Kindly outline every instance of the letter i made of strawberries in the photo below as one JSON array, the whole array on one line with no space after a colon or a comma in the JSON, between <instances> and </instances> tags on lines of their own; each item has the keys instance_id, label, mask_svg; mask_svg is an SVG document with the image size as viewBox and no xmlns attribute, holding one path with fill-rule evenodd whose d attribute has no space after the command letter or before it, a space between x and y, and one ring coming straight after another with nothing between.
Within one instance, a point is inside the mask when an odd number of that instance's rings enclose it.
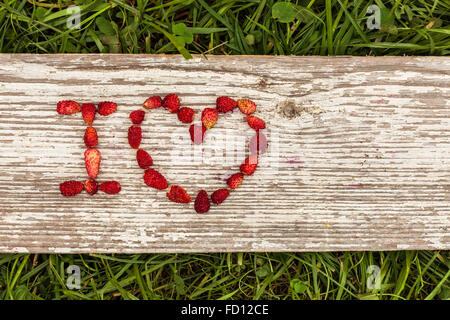
<instances>
[{"instance_id":1,"label":"letter i made of strawberries","mask_svg":"<svg viewBox=\"0 0 450 320\"><path fill-rule=\"evenodd\" d=\"M87 148L84 153L85 165L88 177L83 184L83 182L72 180L64 182L60 184L60 191L62 195L67 197L74 196L80 193L84 190L90 195L94 195L99 189L108 194L118 194L121 190L121 186L119 182L115 181L104 181L99 185L96 179L99 172L101 161L101 152L96 148L98 143L98 137L96 129L92 125L95 119L97 113L102 116L107 116L113 113L117 110L117 104L110 101L100 102L97 107L92 103L79 104L75 101L71 100L59 101L57 107L58 114L67 115L71 115L81 111L82 117L87 125L84 136L84 142Z\"/></svg>"}]
</instances>

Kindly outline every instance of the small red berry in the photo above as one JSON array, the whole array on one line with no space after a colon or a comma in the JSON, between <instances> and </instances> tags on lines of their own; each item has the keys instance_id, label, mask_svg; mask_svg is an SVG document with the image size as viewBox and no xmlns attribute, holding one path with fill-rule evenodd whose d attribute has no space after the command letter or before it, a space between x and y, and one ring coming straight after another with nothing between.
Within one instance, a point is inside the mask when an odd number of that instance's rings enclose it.
<instances>
[{"instance_id":1,"label":"small red berry","mask_svg":"<svg viewBox=\"0 0 450 320\"><path fill-rule=\"evenodd\" d=\"M132 112L131 112L129 116L133 124L141 124L144 119L145 115L145 111L141 110L136 110Z\"/></svg>"},{"instance_id":2,"label":"small red berry","mask_svg":"<svg viewBox=\"0 0 450 320\"><path fill-rule=\"evenodd\" d=\"M121 190L121 186L119 182L115 181L106 181L102 183L101 183L99 187L100 190L108 194L116 194L120 192Z\"/></svg>"},{"instance_id":3,"label":"small red berry","mask_svg":"<svg viewBox=\"0 0 450 320\"><path fill-rule=\"evenodd\" d=\"M265 122L261 119L255 116L247 116L247 121L250 127L256 131L267 128Z\"/></svg>"},{"instance_id":4,"label":"small red berry","mask_svg":"<svg viewBox=\"0 0 450 320\"><path fill-rule=\"evenodd\" d=\"M197 213L205 213L209 211L210 207L210 203L207 192L204 190L200 190L195 200L194 204L194 208Z\"/></svg>"},{"instance_id":5,"label":"small red berry","mask_svg":"<svg viewBox=\"0 0 450 320\"><path fill-rule=\"evenodd\" d=\"M192 108L184 107L183 107L178 110L178 114L177 115L179 120L184 123L191 123L194 119L195 113L193 109Z\"/></svg>"},{"instance_id":6,"label":"small red berry","mask_svg":"<svg viewBox=\"0 0 450 320\"><path fill-rule=\"evenodd\" d=\"M252 156L247 157L244 162L240 167L240 170L243 174L248 175L252 175L255 171L257 167L258 161L258 157L255 155L250 155Z\"/></svg>"},{"instance_id":7,"label":"small red berry","mask_svg":"<svg viewBox=\"0 0 450 320\"><path fill-rule=\"evenodd\" d=\"M190 127L189 131L190 133L191 139L194 143L198 145L202 143L204 138L204 135L206 131L206 127L203 125L199 126L201 125L192 124Z\"/></svg>"},{"instance_id":8,"label":"small red berry","mask_svg":"<svg viewBox=\"0 0 450 320\"><path fill-rule=\"evenodd\" d=\"M81 106L76 102L72 100L66 100L64 101L59 101L57 105L57 113L66 115L70 115L78 112L81 110Z\"/></svg>"},{"instance_id":9,"label":"small red berry","mask_svg":"<svg viewBox=\"0 0 450 320\"><path fill-rule=\"evenodd\" d=\"M205 108L202 113L201 119L203 124L206 128L208 130L215 125L218 119L218 113L217 109L207 108Z\"/></svg>"},{"instance_id":10,"label":"small red berry","mask_svg":"<svg viewBox=\"0 0 450 320\"><path fill-rule=\"evenodd\" d=\"M107 116L113 113L117 110L117 104L113 102L107 101L103 102L100 102L98 105L98 113L103 116Z\"/></svg>"},{"instance_id":11,"label":"small red berry","mask_svg":"<svg viewBox=\"0 0 450 320\"><path fill-rule=\"evenodd\" d=\"M87 179L84 184L84 188L88 194L93 195L98 192L98 184L96 180L92 179Z\"/></svg>"},{"instance_id":12,"label":"small red berry","mask_svg":"<svg viewBox=\"0 0 450 320\"><path fill-rule=\"evenodd\" d=\"M242 182L244 177L243 176L241 173L236 173L229 177L227 181L228 186L233 190L237 188Z\"/></svg>"},{"instance_id":13,"label":"small red berry","mask_svg":"<svg viewBox=\"0 0 450 320\"><path fill-rule=\"evenodd\" d=\"M249 149L252 155L256 153L259 154L263 154L267 151L268 145L267 139L265 135L261 132L258 131L251 139L249 145Z\"/></svg>"},{"instance_id":14,"label":"small red berry","mask_svg":"<svg viewBox=\"0 0 450 320\"><path fill-rule=\"evenodd\" d=\"M143 107L147 109L154 109L158 108L162 106L162 100L160 96L153 96L149 98L144 102Z\"/></svg>"},{"instance_id":15,"label":"small red berry","mask_svg":"<svg viewBox=\"0 0 450 320\"><path fill-rule=\"evenodd\" d=\"M94 179L98 174L100 166L101 160L101 155L99 150L95 149L87 149L85 152L85 164L88 175L91 179Z\"/></svg>"},{"instance_id":16,"label":"small red berry","mask_svg":"<svg viewBox=\"0 0 450 320\"><path fill-rule=\"evenodd\" d=\"M81 105L81 108L82 116L84 120L87 124L92 124L95 118L96 112L96 108L95 104L91 103L85 103Z\"/></svg>"},{"instance_id":17,"label":"small red berry","mask_svg":"<svg viewBox=\"0 0 450 320\"><path fill-rule=\"evenodd\" d=\"M63 196L67 197L74 196L80 193L83 189L83 183L76 181L70 180L72 181L66 181L60 184L60 191Z\"/></svg>"},{"instance_id":18,"label":"small red berry","mask_svg":"<svg viewBox=\"0 0 450 320\"><path fill-rule=\"evenodd\" d=\"M97 132L95 128L91 126L87 126L85 131L84 138L84 140L86 147L91 148L96 147L98 143L98 137Z\"/></svg>"},{"instance_id":19,"label":"small red berry","mask_svg":"<svg viewBox=\"0 0 450 320\"><path fill-rule=\"evenodd\" d=\"M248 99L238 99L237 102L237 104L239 108L242 113L248 115L256 111L256 104L252 101Z\"/></svg>"},{"instance_id":20,"label":"small red berry","mask_svg":"<svg viewBox=\"0 0 450 320\"><path fill-rule=\"evenodd\" d=\"M133 125L129 127L128 132L128 140L131 147L131 148L138 149L140 145L142 138L142 131L141 127L136 125Z\"/></svg>"},{"instance_id":21,"label":"small red berry","mask_svg":"<svg viewBox=\"0 0 450 320\"><path fill-rule=\"evenodd\" d=\"M167 181L164 176L157 171L153 169L150 168L145 171L143 178L146 185L154 188L160 190L167 189L168 185Z\"/></svg>"},{"instance_id":22,"label":"small red berry","mask_svg":"<svg viewBox=\"0 0 450 320\"><path fill-rule=\"evenodd\" d=\"M136 155L137 160L138 164L141 169L146 169L154 164L152 158L149 153L142 149L138 149Z\"/></svg>"},{"instance_id":23,"label":"small red berry","mask_svg":"<svg viewBox=\"0 0 450 320\"><path fill-rule=\"evenodd\" d=\"M211 194L211 199L214 204L220 204L229 196L230 192L228 189L218 189Z\"/></svg>"},{"instance_id":24,"label":"small red berry","mask_svg":"<svg viewBox=\"0 0 450 320\"><path fill-rule=\"evenodd\" d=\"M225 113L233 110L237 106L237 102L234 100L226 96L220 96L222 97L218 97L216 101L216 107L219 112Z\"/></svg>"},{"instance_id":25,"label":"small red berry","mask_svg":"<svg viewBox=\"0 0 450 320\"><path fill-rule=\"evenodd\" d=\"M184 188L181 187L176 185L172 185L167 192L167 195L168 199L174 202L181 203L187 203L191 202L191 198L190 197Z\"/></svg>"},{"instance_id":26,"label":"small red berry","mask_svg":"<svg viewBox=\"0 0 450 320\"><path fill-rule=\"evenodd\" d=\"M177 95L175 94L169 94L164 98L162 102L162 106L167 109L172 113L173 113L177 112L180 106L180 101Z\"/></svg>"}]
</instances>

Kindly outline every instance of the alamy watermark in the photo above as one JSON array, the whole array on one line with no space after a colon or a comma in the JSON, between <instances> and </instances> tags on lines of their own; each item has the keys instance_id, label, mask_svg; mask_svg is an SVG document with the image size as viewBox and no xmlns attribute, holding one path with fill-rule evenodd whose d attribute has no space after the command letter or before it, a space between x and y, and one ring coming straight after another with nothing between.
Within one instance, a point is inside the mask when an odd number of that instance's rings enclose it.
<instances>
[{"instance_id":1,"label":"alamy watermark","mask_svg":"<svg viewBox=\"0 0 450 320\"><path fill-rule=\"evenodd\" d=\"M70 16L67 18L66 25L68 29L80 29L81 27L81 10L79 6L74 5L72 6L67 7L67 11Z\"/></svg>"},{"instance_id":2,"label":"alamy watermark","mask_svg":"<svg viewBox=\"0 0 450 320\"><path fill-rule=\"evenodd\" d=\"M279 137L279 133L277 129L263 129L257 135L253 129L249 129L243 132L236 129L224 129L208 132L203 143L196 144L192 142L185 128L178 128L171 133L170 138L171 151L169 160L171 165L176 166L180 166L188 164L193 165L206 165L220 167L220 166L232 168L240 165L245 158L253 154L259 153L259 160L263 160L266 168L271 168L271 172L278 169L280 162Z\"/></svg>"},{"instance_id":3,"label":"alamy watermark","mask_svg":"<svg viewBox=\"0 0 450 320\"><path fill-rule=\"evenodd\" d=\"M66 282L66 285L68 289L73 290L79 290L81 287L81 271L79 266L75 265L69 265L67 269L66 268L66 272L68 275Z\"/></svg>"},{"instance_id":4,"label":"alamy watermark","mask_svg":"<svg viewBox=\"0 0 450 320\"><path fill-rule=\"evenodd\" d=\"M380 277L381 270L379 266L377 265L371 265L367 267L366 272L369 276L367 279L366 284L367 288L371 290L376 289L378 290L381 289L381 275Z\"/></svg>"},{"instance_id":5,"label":"alamy watermark","mask_svg":"<svg viewBox=\"0 0 450 320\"><path fill-rule=\"evenodd\" d=\"M366 15L370 13L370 15L367 20L367 27L370 31L375 29L379 30L381 27L381 12L380 8L376 5L371 5L367 8Z\"/></svg>"}]
</instances>

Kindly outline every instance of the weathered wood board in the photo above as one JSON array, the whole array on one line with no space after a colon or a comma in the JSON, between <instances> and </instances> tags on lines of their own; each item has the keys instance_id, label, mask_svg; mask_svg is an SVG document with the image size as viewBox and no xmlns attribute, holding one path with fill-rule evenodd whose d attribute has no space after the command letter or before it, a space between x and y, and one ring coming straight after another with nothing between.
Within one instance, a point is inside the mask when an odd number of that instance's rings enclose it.
<instances>
[{"instance_id":1,"label":"weathered wood board","mask_svg":"<svg viewBox=\"0 0 450 320\"><path fill-rule=\"evenodd\" d=\"M307 251L427 249L450 249L450 59L435 57L314 57L209 56L207 60L199 55L189 62L180 56L122 55L11 55L0 55L0 252L125 252ZM147 187L127 141L130 112L139 108L148 96L177 92L184 106L190 106L197 111L214 106L216 97L222 95L252 98L259 106L257 114L268 123L269 152L261 157L259 168L220 206L213 206L208 214L201 215L194 213L193 206L168 202L164 192ZM239 110L220 118L216 126L208 132L203 147L197 148L190 143L188 127L163 109L148 111L143 125L143 147L151 152L157 169L166 175L170 183L183 185L193 198L201 187L210 192L225 186L225 177L236 170L244 156L245 142L252 134ZM117 180L122 184L122 192L115 196L99 193L93 196L83 193L73 198L63 198L58 185L65 180L85 180L83 133L86 126L80 115L64 116L56 114L56 103L64 98L85 102L116 101L119 106L117 112L107 117L98 116L94 124L99 134L99 148L103 157L98 181ZM233 142L239 152L229 151L225 160L222 156Z\"/></svg>"}]
</instances>

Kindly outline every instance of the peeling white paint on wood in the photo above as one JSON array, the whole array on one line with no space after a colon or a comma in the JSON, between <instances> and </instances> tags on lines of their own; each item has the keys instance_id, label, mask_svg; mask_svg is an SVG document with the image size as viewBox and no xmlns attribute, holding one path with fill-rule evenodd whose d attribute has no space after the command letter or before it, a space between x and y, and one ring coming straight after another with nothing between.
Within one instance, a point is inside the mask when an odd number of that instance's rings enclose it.
<instances>
[{"instance_id":1,"label":"peeling white paint on wood","mask_svg":"<svg viewBox=\"0 0 450 320\"><path fill-rule=\"evenodd\" d=\"M197 57L188 61L179 56L115 55L5 55L0 55L0 252L125 252L303 251L427 249L450 249L450 59L435 57L306 57L222 56ZM249 178L219 207L213 205L209 214L197 215L192 205L180 205L167 201L164 192L146 187L127 140L130 112L139 108L147 97L154 94L165 95L172 92L178 93L184 105L199 111L206 107L214 107L216 97L222 95L252 98L259 106L257 114L268 122L269 153L264 155L255 174ZM236 170L244 155L238 155L224 164L217 155L224 139L247 139L252 135L239 111L221 117L200 148L191 145L187 125L179 123L175 116L161 110L148 111L143 126L144 138L142 146L151 153L157 169L167 176L169 183L184 185L193 198L201 187L210 192L225 186L225 177ZM84 193L72 198L63 198L59 192L59 183L72 179L84 181L86 177L83 158L85 125L80 115L61 116L56 113L56 103L64 98L85 102L116 101L120 108L109 117L98 116L94 123L99 135L99 148L103 157L99 181L118 180L124 188L119 195L109 196L102 193L91 196ZM194 150L206 153L198 162L185 163ZM187 156L177 163L173 151Z\"/></svg>"}]
</instances>

